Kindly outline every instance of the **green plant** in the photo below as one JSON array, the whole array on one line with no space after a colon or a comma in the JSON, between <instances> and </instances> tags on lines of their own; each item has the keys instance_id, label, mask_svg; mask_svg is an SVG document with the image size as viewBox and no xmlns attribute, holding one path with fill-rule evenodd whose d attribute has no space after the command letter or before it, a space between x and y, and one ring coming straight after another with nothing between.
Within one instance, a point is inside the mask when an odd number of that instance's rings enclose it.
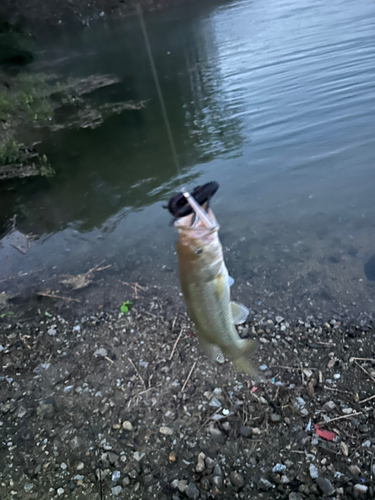
<instances>
[{"instance_id":1,"label":"green plant","mask_svg":"<svg viewBox=\"0 0 375 500\"><path fill-rule=\"evenodd\" d=\"M120 312L124 314L127 314L129 310L132 303L132 302L128 300L124 302L123 302L120 307Z\"/></svg>"}]
</instances>

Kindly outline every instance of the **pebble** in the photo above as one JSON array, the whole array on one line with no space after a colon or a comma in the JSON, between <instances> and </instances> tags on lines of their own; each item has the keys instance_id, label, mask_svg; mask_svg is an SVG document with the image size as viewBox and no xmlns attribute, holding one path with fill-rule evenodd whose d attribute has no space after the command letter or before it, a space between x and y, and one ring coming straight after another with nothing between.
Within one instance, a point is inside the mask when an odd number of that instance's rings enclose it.
<instances>
[{"instance_id":1,"label":"pebble","mask_svg":"<svg viewBox=\"0 0 375 500\"><path fill-rule=\"evenodd\" d=\"M284 321L284 317L280 316L276 316L275 319L276 323L280 324L281 323Z\"/></svg>"},{"instance_id":2,"label":"pebble","mask_svg":"<svg viewBox=\"0 0 375 500\"><path fill-rule=\"evenodd\" d=\"M84 477L83 475L77 475L72 478L76 481L83 481Z\"/></svg>"},{"instance_id":3,"label":"pebble","mask_svg":"<svg viewBox=\"0 0 375 500\"><path fill-rule=\"evenodd\" d=\"M261 365L259 367L260 372L261 371L266 371L268 368L269 367L265 364Z\"/></svg>"},{"instance_id":4,"label":"pebble","mask_svg":"<svg viewBox=\"0 0 375 500\"><path fill-rule=\"evenodd\" d=\"M112 475L111 479L113 483L115 483L119 480L121 475L120 471L116 470L112 473Z\"/></svg>"},{"instance_id":5,"label":"pebble","mask_svg":"<svg viewBox=\"0 0 375 500\"><path fill-rule=\"evenodd\" d=\"M53 336L55 336L57 332L55 328L51 328L47 330L48 335Z\"/></svg>"},{"instance_id":6,"label":"pebble","mask_svg":"<svg viewBox=\"0 0 375 500\"><path fill-rule=\"evenodd\" d=\"M324 495L330 496L331 495L335 492L335 489L332 484L328 479L320 477L317 477L316 480L318 487Z\"/></svg>"},{"instance_id":7,"label":"pebble","mask_svg":"<svg viewBox=\"0 0 375 500\"><path fill-rule=\"evenodd\" d=\"M290 483L290 479L285 475L284 474L281 478L280 483L282 484L286 484Z\"/></svg>"},{"instance_id":8,"label":"pebble","mask_svg":"<svg viewBox=\"0 0 375 500\"><path fill-rule=\"evenodd\" d=\"M272 468L272 472L277 473L284 472L282 471L286 470L286 466L280 463L278 463Z\"/></svg>"},{"instance_id":9,"label":"pebble","mask_svg":"<svg viewBox=\"0 0 375 500\"><path fill-rule=\"evenodd\" d=\"M103 348L101 348L97 349L94 353L94 356L97 357L106 357L108 354L107 350Z\"/></svg>"},{"instance_id":10,"label":"pebble","mask_svg":"<svg viewBox=\"0 0 375 500\"><path fill-rule=\"evenodd\" d=\"M206 457L205 461L206 465L207 468L209 469L213 469L215 466L216 462L210 457Z\"/></svg>"},{"instance_id":11,"label":"pebble","mask_svg":"<svg viewBox=\"0 0 375 500\"><path fill-rule=\"evenodd\" d=\"M214 476L212 480L212 482L213 486L219 490L222 486L223 480L222 482L222 477L218 476Z\"/></svg>"},{"instance_id":12,"label":"pebble","mask_svg":"<svg viewBox=\"0 0 375 500\"><path fill-rule=\"evenodd\" d=\"M62 470L66 470L67 468L67 464L64 462L63 461L60 465L60 466Z\"/></svg>"},{"instance_id":13,"label":"pebble","mask_svg":"<svg viewBox=\"0 0 375 500\"><path fill-rule=\"evenodd\" d=\"M141 453L137 451L133 454L134 458L137 462L140 462L145 455L145 453Z\"/></svg>"},{"instance_id":14,"label":"pebble","mask_svg":"<svg viewBox=\"0 0 375 500\"><path fill-rule=\"evenodd\" d=\"M57 489L57 495L60 496L64 494L64 489L61 487Z\"/></svg>"},{"instance_id":15,"label":"pebble","mask_svg":"<svg viewBox=\"0 0 375 500\"><path fill-rule=\"evenodd\" d=\"M341 450L343 454L343 455L347 457L349 453L349 450L347 445L345 444L347 443L341 442L340 445Z\"/></svg>"},{"instance_id":16,"label":"pebble","mask_svg":"<svg viewBox=\"0 0 375 500\"><path fill-rule=\"evenodd\" d=\"M168 460L171 464L172 463L176 461L176 455L174 451L173 451L169 453Z\"/></svg>"},{"instance_id":17,"label":"pebble","mask_svg":"<svg viewBox=\"0 0 375 500\"><path fill-rule=\"evenodd\" d=\"M213 476L216 477L214 476L218 477L222 477L222 472L221 468L219 464L216 464L213 471Z\"/></svg>"},{"instance_id":18,"label":"pebble","mask_svg":"<svg viewBox=\"0 0 375 500\"><path fill-rule=\"evenodd\" d=\"M349 470L353 476L359 476L361 472L360 468L356 465L351 465L349 468Z\"/></svg>"},{"instance_id":19,"label":"pebble","mask_svg":"<svg viewBox=\"0 0 375 500\"><path fill-rule=\"evenodd\" d=\"M249 427L245 426L241 426L240 429L240 434L244 437L250 437L252 434L252 429Z\"/></svg>"},{"instance_id":20,"label":"pebble","mask_svg":"<svg viewBox=\"0 0 375 500\"><path fill-rule=\"evenodd\" d=\"M282 419L281 415L275 413L271 413L270 416L270 420L271 422L276 424L277 423L281 422L282 420Z\"/></svg>"},{"instance_id":21,"label":"pebble","mask_svg":"<svg viewBox=\"0 0 375 500\"><path fill-rule=\"evenodd\" d=\"M196 468L196 472L201 473L199 472L203 472L205 468L205 463L203 458L199 457L198 456L198 460Z\"/></svg>"},{"instance_id":22,"label":"pebble","mask_svg":"<svg viewBox=\"0 0 375 500\"><path fill-rule=\"evenodd\" d=\"M336 407L336 405L333 401L329 401L324 404L323 408L327 410L334 410Z\"/></svg>"},{"instance_id":23,"label":"pebble","mask_svg":"<svg viewBox=\"0 0 375 500\"><path fill-rule=\"evenodd\" d=\"M360 484L356 484L354 487L354 491L358 491L357 492L362 494L366 494L368 490L368 486Z\"/></svg>"},{"instance_id":24,"label":"pebble","mask_svg":"<svg viewBox=\"0 0 375 500\"><path fill-rule=\"evenodd\" d=\"M120 495L123 489L120 485L116 486L111 488L111 492L113 496L117 496Z\"/></svg>"},{"instance_id":25,"label":"pebble","mask_svg":"<svg viewBox=\"0 0 375 500\"><path fill-rule=\"evenodd\" d=\"M220 444L224 444L225 442L225 437L222 432L218 429L214 427L213 426L210 430L210 433L212 438L216 443Z\"/></svg>"},{"instance_id":26,"label":"pebble","mask_svg":"<svg viewBox=\"0 0 375 500\"><path fill-rule=\"evenodd\" d=\"M30 492L33 489L34 485L33 483L25 483L24 487L24 491L26 492Z\"/></svg>"},{"instance_id":27,"label":"pebble","mask_svg":"<svg viewBox=\"0 0 375 500\"><path fill-rule=\"evenodd\" d=\"M318 470L315 465L311 464L310 464L309 468L309 472L312 479L314 479L318 478L319 475Z\"/></svg>"},{"instance_id":28,"label":"pebble","mask_svg":"<svg viewBox=\"0 0 375 500\"><path fill-rule=\"evenodd\" d=\"M200 493L195 483L189 483L184 492L187 497L191 499L196 499L199 497Z\"/></svg>"},{"instance_id":29,"label":"pebble","mask_svg":"<svg viewBox=\"0 0 375 500\"><path fill-rule=\"evenodd\" d=\"M176 484L177 489L182 493L184 493L187 487L187 481L185 480L178 480Z\"/></svg>"},{"instance_id":30,"label":"pebble","mask_svg":"<svg viewBox=\"0 0 375 500\"><path fill-rule=\"evenodd\" d=\"M209 404L210 407L219 408L222 406L222 405L218 399L214 397L214 399L213 397Z\"/></svg>"},{"instance_id":31,"label":"pebble","mask_svg":"<svg viewBox=\"0 0 375 500\"><path fill-rule=\"evenodd\" d=\"M164 435L172 435L173 433L173 429L169 427L165 426L161 426L159 430L160 433Z\"/></svg>"},{"instance_id":32,"label":"pebble","mask_svg":"<svg viewBox=\"0 0 375 500\"><path fill-rule=\"evenodd\" d=\"M122 425L123 429L127 431L131 431L133 430L133 426L131 422L129 421L124 421Z\"/></svg>"},{"instance_id":33,"label":"pebble","mask_svg":"<svg viewBox=\"0 0 375 500\"><path fill-rule=\"evenodd\" d=\"M362 447L370 447L371 445L371 441L369 440L367 440L362 443Z\"/></svg>"},{"instance_id":34,"label":"pebble","mask_svg":"<svg viewBox=\"0 0 375 500\"><path fill-rule=\"evenodd\" d=\"M262 489L267 490L271 489L273 486L271 482L264 478L261 478L259 482Z\"/></svg>"},{"instance_id":35,"label":"pebble","mask_svg":"<svg viewBox=\"0 0 375 500\"><path fill-rule=\"evenodd\" d=\"M238 488L242 488L244 486L245 482L245 481L242 475L235 471L232 471L230 474L230 478L232 485L238 487Z\"/></svg>"},{"instance_id":36,"label":"pebble","mask_svg":"<svg viewBox=\"0 0 375 500\"><path fill-rule=\"evenodd\" d=\"M302 498L300 494L295 492L293 492L289 494L288 500L301 500Z\"/></svg>"}]
</instances>

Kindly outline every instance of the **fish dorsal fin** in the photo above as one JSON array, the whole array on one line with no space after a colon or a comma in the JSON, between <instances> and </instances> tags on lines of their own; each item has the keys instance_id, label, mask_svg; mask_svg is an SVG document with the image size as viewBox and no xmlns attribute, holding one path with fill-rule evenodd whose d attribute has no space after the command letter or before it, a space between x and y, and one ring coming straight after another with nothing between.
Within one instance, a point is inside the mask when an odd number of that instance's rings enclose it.
<instances>
[{"instance_id":1,"label":"fish dorsal fin","mask_svg":"<svg viewBox=\"0 0 375 500\"><path fill-rule=\"evenodd\" d=\"M234 283L234 279L230 276L228 276L229 287L231 287Z\"/></svg>"},{"instance_id":2,"label":"fish dorsal fin","mask_svg":"<svg viewBox=\"0 0 375 500\"><path fill-rule=\"evenodd\" d=\"M247 317L249 314L249 310L243 305L232 301L231 303L230 301L231 315L232 313L233 323L236 325L241 324L245 322Z\"/></svg>"}]
</instances>

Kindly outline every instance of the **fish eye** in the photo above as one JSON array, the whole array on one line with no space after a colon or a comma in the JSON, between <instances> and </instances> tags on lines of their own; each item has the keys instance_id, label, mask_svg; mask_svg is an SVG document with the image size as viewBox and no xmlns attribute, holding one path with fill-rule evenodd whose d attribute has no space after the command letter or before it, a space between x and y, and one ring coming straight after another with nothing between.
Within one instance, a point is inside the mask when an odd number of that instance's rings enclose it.
<instances>
[{"instance_id":1,"label":"fish eye","mask_svg":"<svg viewBox=\"0 0 375 500\"><path fill-rule=\"evenodd\" d=\"M197 255L201 255L203 253L203 249L201 247L197 247L194 249L194 253Z\"/></svg>"}]
</instances>

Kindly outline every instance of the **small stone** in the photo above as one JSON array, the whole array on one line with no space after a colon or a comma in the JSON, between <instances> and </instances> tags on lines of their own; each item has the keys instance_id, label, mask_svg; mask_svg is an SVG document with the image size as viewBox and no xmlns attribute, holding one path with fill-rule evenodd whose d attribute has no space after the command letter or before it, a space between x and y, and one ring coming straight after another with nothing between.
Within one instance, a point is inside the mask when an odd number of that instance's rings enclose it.
<instances>
[{"instance_id":1,"label":"small stone","mask_svg":"<svg viewBox=\"0 0 375 500\"><path fill-rule=\"evenodd\" d=\"M25 483L24 487L24 491L26 492L30 492L34 487L34 484L32 483Z\"/></svg>"},{"instance_id":2,"label":"small stone","mask_svg":"<svg viewBox=\"0 0 375 500\"><path fill-rule=\"evenodd\" d=\"M130 480L128 476L126 476L122 481L123 486L125 486L125 487L129 485L130 484Z\"/></svg>"},{"instance_id":3,"label":"small stone","mask_svg":"<svg viewBox=\"0 0 375 500\"><path fill-rule=\"evenodd\" d=\"M281 415L275 413L271 413L270 416L270 421L275 424L279 423L283 420L282 419Z\"/></svg>"},{"instance_id":4,"label":"small stone","mask_svg":"<svg viewBox=\"0 0 375 500\"><path fill-rule=\"evenodd\" d=\"M61 487L57 489L57 495L60 496L64 494L64 489Z\"/></svg>"},{"instance_id":5,"label":"small stone","mask_svg":"<svg viewBox=\"0 0 375 500\"><path fill-rule=\"evenodd\" d=\"M323 407L326 410L334 410L336 408L336 404L332 401L329 401L325 403Z\"/></svg>"},{"instance_id":6,"label":"small stone","mask_svg":"<svg viewBox=\"0 0 375 500\"><path fill-rule=\"evenodd\" d=\"M111 488L111 492L113 496L117 496L120 495L123 489L120 485L116 486Z\"/></svg>"},{"instance_id":7,"label":"small stone","mask_svg":"<svg viewBox=\"0 0 375 500\"><path fill-rule=\"evenodd\" d=\"M199 458L197 464L196 468L196 472L201 473L199 472L203 472L205 468L205 464L204 460L200 458L200 460Z\"/></svg>"},{"instance_id":8,"label":"small stone","mask_svg":"<svg viewBox=\"0 0 375 500\"><path fill-rule=\"evenodd\" d=\"M138 462L140 462L145 455L145 453L141 453L137 451L138 452L135 452L133 456L134 456L134 459Z\"/></svg>"},{"instance_id":9,"label":"small stone","mask_svg":"<svg viewBox=\"0 0 375 500\"><path fill-rule=\"evenodd\" d=\"M323 494L328 496L332 495L335 491L335 489L332 484L328 479L320 477L317 477L316 480L317 485L320 490Z\"/></svg>"},{"instance_id":10,"label":"small stone","mask_svg":"<svg viewBox=\"0 0 375 500\"><path fill-rule=\"evenodd\" d=\"M275 319L276 323L279 324L283 322L284 320L285 319L281 316L276 316Z\"/></svg>"},{"instance_id":11,"label":"small stone","mask_svg":"<svg viewBox=\"0 0 375 500\"><path fill-rule=\"evenodd\" d=\"M221 408L222 404L221 403L218 399L214 397L210 402L209 405L211 407L217 408Z\"/></svg>"},{"instance_id":12,"label":"small stone","mask_svg":"<svg viewBox=\"0 0 375 500\"><path fill-rule=\"evenodd\" d=\"M259 428L255 427L253 428L252 429L252 434L255 435L259 435L261 434L261 430Z\"/></svg>"},{"instance_id":13,"label":"small stone","mask_svg":"<svg viewBox=\"0 0 375 500\"><path fill-rule=\"evenodd\" d=\"M223 482L222 480L222 477L218 476L214 476L212 480L212 483L215 489L216 487L219 491L222 486Z\"/></svg>"},{"instance_id":14,"label":"small stone","mask_svg":"<svg viewBox=\"0 0 375 500\"><path fill-rule=\"evenodd\" d=\"M189 483L189 484L185 490L185 494L188 498L192 499L196 499L198 498L200 494L199 490L195 484L196 483Z\"/></svg>"},{"instance_id":15,"label":"small stone","mask_svg":"<svg viewBox=\"0 0 375 500\"><path fill-rule=\"evenodd\" d=\"M366 494L368 490L368 486L361 484L357 484L354 486L354 490L362 494Z\"/></svg>"},{"instance_id":16,"label":"small stone","mask_svg":"<svg viewBox=\"0 0 375 500\"><path fill-rule=\"evenodd\" d=\"M288 497L288 500L302 500L302 498L300 494L296 492L291 492Z\"/></svg>"},{"instance_id":17,"label":"small stone","mask_svg":"<svg viewBox=\"0 0 375 500\"><path fill-rule=\"evenodd\" d=\"M225 437L222 432L218 429L214 427L213 426L210 430L210 433L212 438L216 443L220 444L224 444L225 442Z\"/></svg>"},{"instance_id":18,"label":"small stone","mask_svg":"<svg viewBox=\"0 0 375 500\"><path fill-rule=\"evenodd\" d=\"M124 421L122 425L123 429L127 431L131 431L133 430L133 426L131 422L129 421Z\"/></svg>"},{"instance_id":19,"label":"small stone","mask_svg":"<svg viewBox=\"0 0 375 500\"><path fill-rule=\"evenodd\" d=\"M351 465L349 468L349 470L353 476L359 476L361 472L361 469L356 465Z\"/></svg>"},{"instance_id":20,"label":"small stone","mask_svg":"<svg viewBox=\"0 0 375 500\"><path fill-rule=\"evenodd\" d=\"M303 372L306 377L306 378L310 379L313 375L313 371L310 369L307 368L303 370Z\"/></svg>"},{"instance_id":21,"label":"small stone","mask_svg":"<svg viewBox=\"0 0 375 500\"><path fill-rule=\"evenodd\" d=\"M284 472L282 471L286 470L286 466L280 463L278 463L272 468L272 472L277 473Z\"/></svg>"},{"instance_id":22,"label":"small stone","mask_svg":"<svg viewBox=\"0 0 375 500\"><path fill-rule=\"evenodd\" d=\"M73 450L75 450L81 446L82 442L76 435L70 442L70 448Z\"/></svg>"},{"instance_id":23,"label":"small stone","mask_svg":"<svg viewBox=\"0 0 375 500\"><path fill-rule=\"evenodd\" d=\"M216 463L215 460L214 460L210 457L206 457L205 461L206 465L206 466L208 469L212 469L214 468Z\"/></svg>"},{"instance_id":24,"label":"small stone","mask_svg":"<svg viewBox=\"0 0 375 500\"><path fill-rule=\"evenodd\" d=\"M347 445L343 442L341 442L340 445L341 450L343 454L343 455L347 457L349 453L349 450Z\"/></svg>"},{"instance_id":25,"label":"small stone","mask_svg":"<svg viewBox=\"0 0 375 500\"><path fill-rule=\"evenodd\" d=\"M341 374L337 373L336 372L333 376L335 380L336 379L337 380L341 378Z\"/></svg>"},{"instance_id":26,"label":"small stone","mask_svg":"<svg viewBox=\"0 0 375 500\"><path fill-rule=\"evenodd\" d=\"M268 490L272 488L273 488L273 486L271 482L264 478L261 478L259 482L260 487L264 490Z\"/></svg>"},{"instance_id":27,"label":"small stone","mask_svg":"<svg viewBox=\"0 0 375 500\"><path fill-rule=\"evenodd\" d=\"M362 443L362 447L370 447L371 445L371 441L369 440L367 440Z\"/></svg>"},{"instance_id":28,"label":"small stone","mask_svg":"<svg viewBox=\"0 0 375 500\"><path fill-rule=\"evenodd\" d=\"M107 454L107 458L109 462L111 465L115 465L118 461L120 456L112 452L108 452Z\"/></svg>"},{"instance_id":29,"label":"small stone","mask_svg":"<svg viewBox=\"0 0 375 500\"><path fill-rule=\"evenodd\" d=\"M312 464L310 464L309 468L309 472L312 479L314 479L318 478L319 475L318 470L316 466Z\"/></svg>"},{"instance_id":30,"label":"small stone","mask_svg":"<svg viewBox=\"0 0 375 500\"><path fill-rule=\"evenodd\" d=\"M47 334L51 336L55 336L57 332L55 328L51 328L47 330Z\"/></svg>"},{"instance_id":31,"label":"small stone","mask_svg":"<svg viewBox=\"0 0 375 500\"><path fill-rule=\"evenodd\" d=\"M77 475L72 478L76 481L83 481L84 477L83 475Z\"/></svg>"},{"instance_id":32,"label":"small stone","mask_svg":"<svg viewBox=\"0 0 375 500\"><path fill-rule=\"evenodd\" d=\"M263 364L259 366L259 370L262 371L266 371L268 368L269 367L265 364Z\"/></svg>"},{"instance_id":33,"label":"small stone","mask_svg":"<svg viewBox=\"0 0 375 500\"><path fill-rule=\"evenodd\" d=\"M106 357L108 354L107 350L103 348L101 348L97 349L94 353L94 356L97 357Z\"/></svg>"},{"instance_id":34,"label":"small stone","mask_svg":"<svg viewBox=\"0 0 375 500\"><path fill-rule=\"evenodd\" d=\"M76 465L76 470L82 470L84 467L84 463L82 462L78 462Z\"/></svg>"},{"instance_id":35,"label":"small stone","mask_svg":"<svg viewBox=\"0 0 375 500\"><path fill-rule=\"evenodd\" d=\"M119 481L121 475L120 471L116 470L112 473L112 475L111 479L113 483L117 483L115 482Z\"/></svg>"},{"instance_id":36,"label":"small stone","mask_svg":"<svg viewBox=\"0 0 375 500\"><path fill-rule=\"evenodd\" d=\"M187 487L187 481L185 480L178 480L176 485L178 490L182 493L184 493Z\"/></svg>"},{"instance_id":37,"label":"small stone","mask_svg":"<svg viewBox=\"0 0 375 500\"><path fill-rule=\"evenodd\" d=\"M67 468L67 464L64 462L63 461L60 465L60 466L62 470L66 470Z\"/></svg>"},{"instance_id":38,"label":"small stone","mask_svg":"<svg viewBox=\"0 0 375 500\"><path fill-rule=\"evenodd\" d=\"M247 438L251 436L252 434L252 429L249 427L245 426L241 426L240 429L240 433L243 437Z\"/></svg>"},{"instance_id":39,"label":"small stone","mask_svg":"<svg viewBox=\"0 0 375 500\"><path fill-rule=\"evenodd\" d=\"M280 484L288 484L290 483L290 479L285 475L284 475L281 477Z\"/></svg>"},{"instance_id":40,"label":"small stone","mask_svg":"<svg viewBox=\"0 0 375 500\"><path fill-rule=\"evenodd\" d=\"M174 463L176 460L176 455L174 451L173 451L169 453L168 460L170 463Z\"/></svg>"},{"instance_id":41,"label":"small stone","mask_svg":"<svg viewBox=\"0 0 375 500\"><path fill-rule=\"evenodd\" d=\"M172 435L174 430L169 427L165 426L161 426L159 430L160 433L164 435Z\"/></svg>"},{"instance_id":42,"label":"small stone","mask_svg":"<svg viewBox=\"0 0 375 500\"><path fill-rule=\"evenodd\" d=\"M17 413L17 417L19 418L23 418L27 413L27 410L22 406L21 405L18 409Z\"/></svg>"},{"instance_id":43,"label":"small stone","mask_svg":"<svg viewBox=\"0 0 375 500\"><path fill-rule=\"evenodd\" d=\"M245 483L244 479L242 475L235 471L232 471L230 474L230 478L232 485L236 487L241 488L243 487Z\"/></svg>"},{"instance_id":44,"label":"small stone","mask_svg":"<svg viewBox=\"0 0 375 500\"><path fill-rule=\"evenodd\" d=\"M213 471L213 476L216 477L214 476L218 477L222 477L222 472L221 468L219 464L216 464Z\"/></svg>"}]
</instances>

